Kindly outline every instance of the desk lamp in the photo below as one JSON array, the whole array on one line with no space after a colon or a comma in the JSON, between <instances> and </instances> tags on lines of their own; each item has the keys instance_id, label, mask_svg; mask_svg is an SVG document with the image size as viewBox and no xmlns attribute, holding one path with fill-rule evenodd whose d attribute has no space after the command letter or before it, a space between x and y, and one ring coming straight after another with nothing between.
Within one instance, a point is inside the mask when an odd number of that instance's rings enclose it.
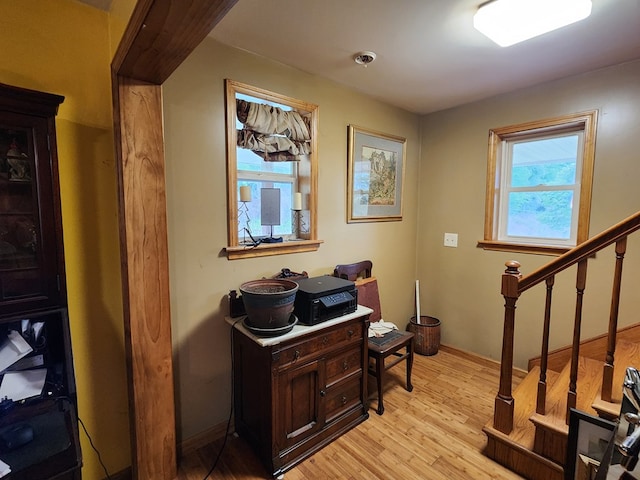
<instances>
[{"instance_id":1,"label":"desk lamp","mask_svg":"<svg viewBox=\"0 0 640 480\"><path fill-rule=\"evenodd\" d=\"M247 202L251 202L251 187L247 185L248 186L240 186L240 199L241 205L238 210L238 219L239 225L243 216L245 218L243 232L243 243L247 244L246 239L246 233L251 233L249 225L250 223L249 211L248 209Z\"/></svg>"},{"instance_id":2,"label":"desk lamp","mask_svg":"<svg viewBox=\"0 0 640 480\"><path fill-rule=\"evenodd\" d=\"M271 227L271 231L270 236L262 239L262 242L267 243L277 243L283 241L282 237L273 238L273 225L281 225L280 218L280 188L261 188L261 225L266 225Z\"/></svg>"}]
</instances>

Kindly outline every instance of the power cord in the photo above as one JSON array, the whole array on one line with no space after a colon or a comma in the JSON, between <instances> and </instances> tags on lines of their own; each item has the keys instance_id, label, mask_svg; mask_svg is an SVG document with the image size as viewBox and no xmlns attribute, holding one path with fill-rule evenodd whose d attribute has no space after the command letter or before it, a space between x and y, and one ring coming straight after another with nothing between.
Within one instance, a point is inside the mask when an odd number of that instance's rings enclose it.
<instances>
[{"instance_id":1,"label":"power cord","mask_svg":"<svg viewBox=\"0 0 640 480\"><path fill-rule=\"evenodd\" d=\"M244 227L243 230L248 234L250 238L253 243L248 245L247 246L251 248L254 248L261 244L264 241L261 239L256 240L252 235L248 228Z\"/></svg>"},{"instance_id":2,"label":"power cord","mask_svg":"<svg viewBox=\"0 0 640 480\"><path fill-rule=\"evenodd\" d=\"M88 439L92 448L97 455L98 460L104 471L107 480L111 480L110 476L105 465L102 460L101 455L99 451L94 444L92 439L88 432L88 431L81 419L77 417L78 422L83 428L84 432Z\"/></svg>"},{"instance_id":3,"label":"power cord","mask_svg":"<svg viewBox=\"0 0 640 480\"><path fill-rule=\"evenodd\" d=\"M231 421L233 414L233 407L235 395L234 386L234 382L232 377L231 387L231 406L224 437L223 443L213 464L209 471L203 479L203 480L207 480L212 473L215 469L222 454L225 448L229 434ZM231 356L232 376L233 377L234 365L234 355L233 332L237 323L240 322L240 319L234 322L231 328L230 332ZM254 242L256 241L251 237ZM252 235L249 233L250 237Z\"/></svg>"},{"instance_id":4,"label":"power cord","mask_svg":"<svg viewBox=\"0 0 640 480\"><path fill-rule=\"evenodd\" d=\"M263 243L280 243L283 241L282 237L273 237L273 236L261 238L257 240L253 237L250 231L245 227L242 229L248 234L251 239L253 243L245 245L250 248L255 248Z\"/></svg>"},{"instance_id":5,"label":"power cord","mask_svg":"<svg viewBox=\"0 0 640 480\"><path fill-rule=\"evenodd\" d=\"M82 427L83 430L89 441L92 448L95 452L97 456L99 462L106 476L106 480L112 480L105 465L102 459L99 451L94 444L92 439L88 432L88 431L85 425L78 415L75 416L78 422ZM58 400L63 400L67 402L72 406L74 411L76 410L75 404L69 397L65 396L60 396L62 397L58 397Z\"/></svg>"}]
</instances>

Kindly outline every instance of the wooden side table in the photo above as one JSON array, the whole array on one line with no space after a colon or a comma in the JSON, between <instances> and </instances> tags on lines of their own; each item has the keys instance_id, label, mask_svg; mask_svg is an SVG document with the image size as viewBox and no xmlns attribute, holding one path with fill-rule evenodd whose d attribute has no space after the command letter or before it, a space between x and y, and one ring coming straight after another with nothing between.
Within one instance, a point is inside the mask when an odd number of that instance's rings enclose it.
<instances>
[{"instance_id":1,"label":"wooden side table","mask_svg":"<svg viewBox=\"0 0 640 480\"><path fill-rule=\"evenodd\" d=\"M406 389L410 392L414 389L411 380L411 373L413 361L413 348L414 334L410 332L405 332L397 330L393 330L382 337L370 337L368 343L368 354L369 358L374 360L375 366L369 365L368 373L376 377L378 396L378 405L376 413L380 415L384 414L383 393L383 386L384 372L400 362L406 359ZM386 357L393 357L389 364L385 364Z\"/></svg>"}]
</instances>

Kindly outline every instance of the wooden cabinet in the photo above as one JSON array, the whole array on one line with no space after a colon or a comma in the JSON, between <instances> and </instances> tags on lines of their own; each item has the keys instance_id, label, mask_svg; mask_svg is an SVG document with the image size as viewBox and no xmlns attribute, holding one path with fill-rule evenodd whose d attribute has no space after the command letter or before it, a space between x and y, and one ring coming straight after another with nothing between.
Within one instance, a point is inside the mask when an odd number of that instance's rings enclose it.
<instances>
[{"instance_id":1,"label":"wooden cabinet","mask_svg":"<svg viewBox=\"0 0 640 480\"><path fill-rule=\"evenodd\" d=\"M313 326L296 326L292 332L276 338L256 338L236 321L233 331L233 359L235 428L238 433L248 439L273 476L278 476L323 447L348 430L368 418L367 391L367 332L370 309L360 306L356 312Z\"/></svg>"},{"instance_id":2,"label":"wooden cabinet","mask_svg":"<svg viewBox=\"0 0 640 480\"><path fill-rule=\"evenodd\" d=\"M62 233L54 117L64 97L7 86L0 84L0 313L5 314L55 307L65 304L64 257L62 247Z\"/></svg>"},{"instance_id":3,"label":"wooden cabinet","mask_svg":"<svg viewBox=\"0 0 640 480\"><path fill-rule=\"evenodd\" d=\"M11 480L80 479L81 456L77 420L77 404L67 306L55 129L55 114L64 97L0 84L0 401L0 459L11 467Z\"/></svg>"}]
</instances>

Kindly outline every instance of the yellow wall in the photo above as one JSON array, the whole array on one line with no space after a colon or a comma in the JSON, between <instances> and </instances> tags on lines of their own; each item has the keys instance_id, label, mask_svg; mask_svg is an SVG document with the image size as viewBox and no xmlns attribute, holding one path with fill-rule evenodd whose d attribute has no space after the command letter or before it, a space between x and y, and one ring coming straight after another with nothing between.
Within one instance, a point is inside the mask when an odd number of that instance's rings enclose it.
<instances>
[{"instance_id":1,"label":"yellow wall","mask_svg":"<svg viewBox=\"0 0 640 480\"><path fill-rule=\"evenodd\" d=\"M80 418L84 423L111 474L130 465L130 457L120 274L116 184L111 106L109 29L107 13L70 0L0 0L0 82L65 96L56 119L69 309ZM103 478L104 474L85 435L81 432L84 463L83 476L87 479Z\"/></svg>"},{"instance_id":2,"label":"yellow wall","mask_svg":"<svg viewBox=\"0 0 640 480\"><path fill-rule=\"evenodd\" d=\"M223 319L228 313L226 294L245 281L275 274L285 267L314 276L332 273L334 265L368 259L374 262L373 272L379 279L383 311L389 319L404 327L413 312L415 272L419 143L419 120L417 116L375 101L319 78L265 59L227 47L207 38L163 86L166 148L170 276L178 430L179 439L186 439L226 420L230 407L230 329ZM228 261L221 253L227 238L225 149L224 81L225 77L319 105L319 183L318 231L323 243L317 252ZM349 123L407 138L406 176L404 187L404 217L402 222L346 224L347 127Z\"/></svg>"},{"instance_id":3,"label":"yellow wall","mask_svg":"<svg viewBox=\"0 0 640 480\"><path fill-rule=\"evenodd\" d=\"M484 206L488 129L595 109L599 110L590 230L591 237L639 210L638 181L640 170L638 151L640 132L640 60L541 85L425 116L421 128L422 148L420 173L418 274L421 281L424 309L442 320L442 342L500 360L504 309L499 287L505 261L516 259L522 264L521 271L526 275L553 258L548 256L485 251L475 246L483 237ZM614 253L609 249L590 262L585 299L582 339L605 333L609 315ZM516 312L515 363L524 368L527 359L540 354L544 287L539 285L522 296ZM568 274L558 275L555 282L551 348L570 344L575 304L575 269ZM640 279L638 275L640 238L631 237L625 263L620 320L623 325L637 322L640 300L637 295ZM446 231L459 233L459 248L443 247L443 235Z\"/></svg>"}]
</instances>

